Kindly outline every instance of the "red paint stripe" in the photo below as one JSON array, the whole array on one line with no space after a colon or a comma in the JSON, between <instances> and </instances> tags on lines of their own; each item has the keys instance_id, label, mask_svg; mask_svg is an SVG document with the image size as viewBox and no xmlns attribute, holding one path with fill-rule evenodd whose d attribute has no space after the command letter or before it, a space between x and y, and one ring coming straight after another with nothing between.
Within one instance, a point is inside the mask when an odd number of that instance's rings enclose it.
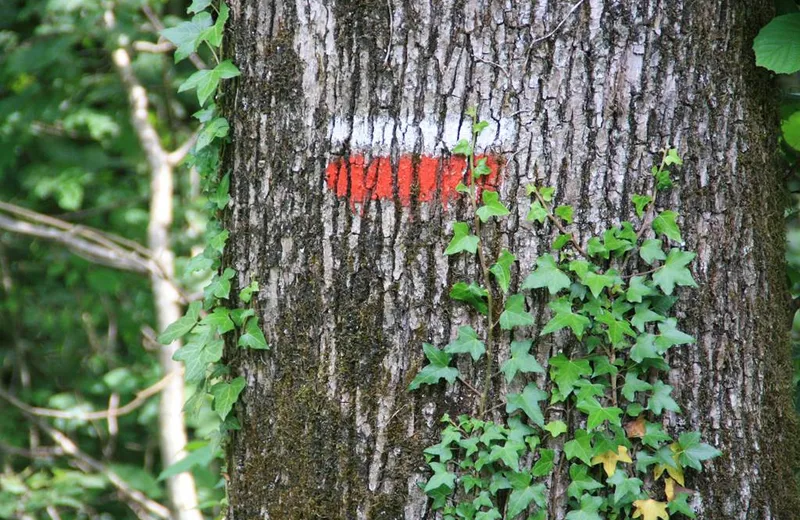
<instances>
[{"instance_id":1,"label":"red paint stripe","mask_svg":"<svg viewBox=\"0 0 800 520\"><path fill-rule=\"evenodd\" d=\"M458 196L456 186L461 182L465 182L467 166L465 158L460 156L441 158L426 156L413 157L409 155L402 155L394 169L390 158L385 156L375 157L367 164L363 155L353 155L346 158L338 158L331 161L326 168L326 186L339 197L348 198L351 204L362 203L368 200L391 200L396 194L402 205L407 206L411 203L413 190L419 202L428 202L437 198L437 186L441 187L438 198L445 205ZM495 190L499 180L500 160L493 156L485 156L492 174L480 179L480 186L485 189Z\"/></svg>"}]
</instances>

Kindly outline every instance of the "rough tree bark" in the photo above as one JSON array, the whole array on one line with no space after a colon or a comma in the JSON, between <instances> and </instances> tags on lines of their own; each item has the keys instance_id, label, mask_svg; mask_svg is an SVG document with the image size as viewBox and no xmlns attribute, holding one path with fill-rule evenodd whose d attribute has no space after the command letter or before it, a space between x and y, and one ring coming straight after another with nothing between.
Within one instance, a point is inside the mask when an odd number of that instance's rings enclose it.
<instances>
[{"instance_id":1,"label":"rough tree bark","mask_svg":"<svg viewBox=\"0 0 800 520\"><path fill-rule=\"evenodd\" d=\"M238 413L243 427L233 437L229 454L230 519L434 518L417 484L426 478L421 450L435 438L440 413L474 410L477 403L469 393L441 386L410 395L405 389L422 363L422 341L444 346L471 315L448 299L453 280L475 274L473 265L443 256L453 222L467 211L466 203L449 199L447 150L468 130L464 110L473 104L491 125L479 147L502 159L498 190L512 205L512 217L485 238L497 251L504 246L517 253L523 276L550 243L552 233L527 224L524 184L536 181L557 187L557 202L575 205L583 236L632 217L630 194L645 193L651 182L648 172L665 143L675 143L686 160L674 189L658 205L678 208L687 246L699 253L692 267L700 289L682 293L683 324L699 342L671 353L669 381L685 414L668 418L670 431L696 430L725 453L687 485L698 490L700 519L796 519L798 495L792 474L797 442L790 408L787 291L783 267L782 211L786 200L774 151L777 119L767 75L753 67L751 40L772 13L759 1L650 0L557 2L355 0L350 2L233 0L227 51L243 74L224 99L233 130L223 167L231 173L233 203L227 222L231 232L226 260L239 271L239 283L261 282L257 304L271 352L228 351L234 372L248 380ZM550 518L564 518L564 475L550 480ZM541 363L556 352L557 346L541 340L536 346Z\"/></svg>"}]
</instances>

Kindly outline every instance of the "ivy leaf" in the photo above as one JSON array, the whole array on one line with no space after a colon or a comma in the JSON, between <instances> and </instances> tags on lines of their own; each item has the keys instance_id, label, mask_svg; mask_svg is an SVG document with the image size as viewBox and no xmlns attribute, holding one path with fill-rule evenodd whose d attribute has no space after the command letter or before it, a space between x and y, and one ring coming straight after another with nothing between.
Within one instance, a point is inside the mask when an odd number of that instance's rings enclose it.
<instances>
[{"instance_id":1,"label":"ivy leaf","mask_svg":"<svg viewBox=\"0 0 800 520\"><path fill-rule=\"evenodd\" d=\"M612 228L607 230L603 235L604 245L607 251L616 253L618 256L627 251L632 249L633 245L629 240L617 238L621 230Z\"/></svg>"},{"instance_id":2,"label":"ivy leaf","mask_svg":"<svg viewBox=\"0 0 800 520\"><path fill-rule=\"evenodd\" d=\"M223 307L216 307L212 312L202 319L200 323L208 326L215 330L215 332L221 335L232 330L234 330L235 326L230 316L230 311Z\"/></svg>"},{"instance_id":3,"label":"ivy leaf","mask_svg":"<svg viewBox=\"0 0 800 520\"><path fill-rule=\"evenodd\" d=\"M228 382L219 382L211 387L210 392L214 398L213 405L214 409L218 414L221 420L225 420L246 384L243 377L238 377Z\"/></svg>"},{"instance_id":4,"label":"ivy leaf","mask_svg":"<svg viewBox=\"0 0 800 520\"><path fill-rule=\"evenodd\" d=\"M521 289L534 289L547 287L551 295L555 294L562 289L569 288L571 284L571 280L564 272L559 269L553 256L548 253L539 257L536 262L537 267L532 273L528 275L523 284Z\"/></svg>"},{"instance_id":5,"label":"ivy leaf","mask_svg":"<svg viewBox=\"0 0 800 520\"><path fill-rule=\"evenodd\" d=\"M229 15L229 8L224 2L220 2L219 7L219 14L213 26L205 30L200 38L207 40L212 47L220 47L222 43L222 38L224 30L224 26L228 19Z\"/></svg>"},{"instance_id":6,"label":"ivy leaf","mask_svg":"<svg viewBox=\"0 0 800 520\"><path fill-rule=\"evenodd\" d=\"M629 478L624 471L617 471L611 477L607 479L607 482L613 484L615 488L614 501L618 506L627 495L637 498L641 493L642 480L637 478Z\"/></svg>"},{"instance_id":7,"label":"ivy leaf","mask_svg":"<svg viewBox=\"0 0 800 520\"><path fill-rule=\"evenodd\" d=\"M545 496L545 484L536 484L538 485L528 486L522 489L515 489L509 496L507 505L506 518L512 519L527 509L533 500L540 507L545 507L546 503Z\"/></svg>"},{"instance_id":8,"label":"ivy leaf","mask_svg":"<svg viewBox=\"0 0 800 520\"><path fill-rule=\"evenodd\" d=\"M648 265L652 265L657 260L664 260L666 256L662 249L663 245L662 241L657 239L646 239L643 243L639 250L639 255Z\"/></svg>"},{"instance_id":9,"label":"ivy leaf","mask_svg":"<svg viewBox=\"0 0 800 520\"><path fill-rule=\"evenodd\" d=\"M447 488L451 493L454 488L456 476L455 473L448 471L446 465L438 462L431 462L429 465L434 472L434 473L425 485L424 490L427 493L438 489L441 487Z\"/></svg>"},{"instance_id":10,"label":"ivy leaf","mask_svg":"<svg viewBox=\"0 0 800 520\"><path fill-rule=\"evenodd\" d=\"M508 215L509 211L503 204L499 202L499 194L494 191L484 190L482 193L483 206L477 209L476 213L482 222L487 222L491 217L495 216L500 217Z\"/></svg>"},{"instance_id":11,"label":"ivy leaf","mask_svg":"<svg viewBox=\"0 0 800 520\"><path fill-rule=\"evenodd\" d=\"M577 402L577 408L588 414L587 425L587 429L591 430L600 426L606 421L617 426L621 426L621 417L623 410L617 407L604 407L593 397L587 397Z\"/></svg>"},{"instance_id":12,"label":"ivy leaf","mask_svg":"<svg viewBox=\"0 0 800 520\"><path fill-rule=\"evenodd\" d=\"M466 251L475 255L479 242L479 238L476 236L471 234L468 224L463 222L456 222L453 227L454 235L450 243L443 254L447 255L451 255Z\"/></svg>"},{"instance_id":13,"label":"ivy leaf","mask_svg":"<svg viewBox=\"0 0 800 520\"><path fill-rule=\"evenodd\" d=\"M581 497L580 510L574 511L570 511L566 516L566 520L604 520L597 512L603 502L602 497L596 497L586 494Z\"/></svg>"},{"instance_id":14,"label":"ivy leaf","mask_svg":"<svg viewBox=\"0 0 800 520\"><path fill-rule=\"evenodd\" d=\"M452 153L455 155L471 156L472 152L472 148L469 141L464 139L458 141L455 147L453 148Z\"/></svg>"},{"instance_id":15,"label":"ivy leaf","mask_svg":"<svg viewBox=\"0 0 800 520\"><path fill-rule=\"evenodd\" d=\"M168 326L158 338L158 342L164 345L168 345L177 339L182 337L191 331L197 323L202 306L202 302L197 301L190 304L185 315Z\"/></svg>"},{"instance_id":16,"label":"ivy leaf","mask_svg":"<svg viewBox=\"0 0 800 520\"><path fill-rule=\"evenodd\" d=\"M593 457L591 461L592 466L602 464L607 477L611 477L615 475L617 462L622 462L631 463L633 462L628 453L628 448L620 444L616 450L610 450Z\"/></svg>"},{"instance_id":17,"label":"ivy leaf","mask_svg":"<svg viewBox=\"0 0 800 520\"><path fill-rule=\"evenodd\" d=\"M437 384L441 379L445 379L448 383L453 384L458 374L458 369L449 366L452 356L428 343L424 343L423 348L425 355L429 362L417 375L412 381L409 386L409 390L414 390L418 388L423 384L430 385Z\"/></svg>"},{"instance_id":18,"label":"ivy leaf","mask_svg":"<svg viewBox=\"0 0 800 520\"><path fill-rule=\"evenodd\" d=\"M505 381L510 384L518 372L529 373L543 373L544 369L538 362L535 357L528 353L532 344L532 340L525 340L523 341L515 341L511 343L510 348L511 357L505 362L501 368L501 372L505 373Z\"/></svg>"},{"instance_id":19,"label":"ivy leaf","mask_svg":"<svg viewBox=\"0 0 800 520\"><path fill-rule=\"evenodd\" d=\"M650 303L646 302L638 305L635 308L635 313L633 318L631 318L631 324L641 332L643 332L647 323L659 321L663 321L665 317L650 309Z\"/></svg>"},{"instance_id":20,"label":"ivy leaf","mask_svg":"<svg viewBox=\"0 0 800 520\"><path fill-rule=\"evenodd\" d=\"M218 65L213 69L208 69L200 70L191 75L185 82L180 85L178 91L182 92L196 88L199 103L202 107L208 99L215 93L221 79L229 79L240 75L238 68L229 60L225 60Z\"/></svg>"},{"instance_id":21,"label":"ivy leaf","mask_svg":"<svg viewBox=\"0 0 800 520\"><path fill-rule=\"evenodd\" d=\"M555 187L539 187L539 193L545 202L551 202L553 198L555 191Z\"/></svg>"},{"instance_id":22,"label":"ivy leaf","mask_svg":"<svg viewBox=\"0 0 800 520\"><path fill-rule=\"evenodd\" d=\"M670 394L673 389L671 386L665 384L661 381L656 381L653 385L653 393L648 400L647 410L651 410L656 415L660 415L664 409L677 413L680 413L680 408L677 403L673 400Z\"/></svg>"},{"instance_id":23,"label":"ivy leaf","mask_svg":"<svg viewBox=\"0 0 800 520\"><path fill-rule=\"evenodd\" d=\"M563 298L551 302L548 306L555 312L554 317L549 321L541 331L540 335L544 335L555 332L568 326L578 338L581 338L585 329L592 323L587 317L573 312L569 301Z\"/></svg>"},{"instance_id":24,"label":"ivy leaf","mask_svg":"<svg viewBox=\"0 0 800 520\"><path fill-rule=\"evenodd\" d=\"M672 514L680 513L690 518L696 518L696 515L691 506L686 502L690 495L687 493L679 493L673 500L668 503L668 509L671 515Z\"/></svg>"},{"instance_id":25,"label":"ivy leaf","mask_svg":"<svg viewBox=\"0 0 800 520\"><path fill-rule=\"evenodd\" d=\"M193 17L191 21L185 21L174 27L163 29L160 34L176 46L175 57L176 63L184 59L196 51L198 47L203 41L203 34L205 30L212 26L212 19L210 14L206 12L201 12Z\"/></svg>"},{"instance_id":26,"label":"ivy leaf","mask_svg":"<svg viewBox=\"0 0 800 520\"><path fill-rule=\"evenodd\" d=\"M258 318L255 316L247 320L244 329L244 333L239 337L238 346L258 350L268 350L269 348L265 337L258 324Z\"/></svg>"},{"instance_id":27,"label":"ivy leaf","mask_svg":"<svg viewBox=\"0 0 800 520\"><path fill-rule=\"evenodd\" d=\"M675 220L678 214L670 209L662 212L654 218L652 225L653 230L657 234L663 235L676 242L682 242L682 240L679 229Z\"/></svg>"},{"instance_id":28,"label":"ivy leaf","mask_svg":"<svg viewBox=\"0 0 800 520\"><path fill-rule=\"evenodd\" d=\"M211 5L211 0L194 0L190 6L187 10L188 13L198 13L204 10Z\"/></svg>"},{"instance_id":29,"label":"ivy leaf","mask_svg":"<svg viewBox=\"0 0 800 520\"><path fill-rule=\"evenodd\" d=\"M601 241L598 237L593 237L588 240L587 246L587 254L592 257L598 257L606 259L610 258L609 257L609 252Z\"/></svg>"},{"instance_id":30,"label":"ivy leaf","mask_svg":"<svg viewBox=\"0 0 800 520\"><path fill-rule=\"evenodd\" d=\"M597 317L596 321L606 325L606 333L611 344L616 347L625 343L625 336L636 337L636 334L631 327L627 320L617 320L610 312L604 312Z\"/></svg>"},{"instance_id":31,"label":"ivy leaf","mask_svg":"<svg viewBox=\"0 0 800 520\"><path fill-rule=\"evenodd\" d=\"M671 295L676 285L681 286L698 287L686 266L695 258L696 254L673 248L667 257L663 266L653 274L653 280L655 284L659 286L666 295Z\"/></svg>"},{"instance_id":32,"label":"ivy leaf","mask_svg":"<svg viewBox=\"0 0 800 520\"><path fill-rule=\"evenodd\" d=\"M797 36L800 32L800 14L792 13L775 17L765 26L761 30L754 40L753 47L756 57L756 64L779 74L791 74L800 70L800 41Z\"/></svg>"},{"instance_id":33,"label":"ivy leaf","mask_svg":"<svg viewBox=\"0 0 800 520\"><path fill-rule=\"evenodd\" d=\"M573 215L574 211L572 205L562 205L555 208L554 212L555 216L559 217L565 221L569 224L573 224Z\"/></svg>"},{"instance_id":34,"label":"ivy leaf","mask_svg":"<svg viewBox=\"0 0 800 520\"><path fill-rule=\"evenodd\" d=\"M548 395L547 393L537 388L535 384L529 383L525 388L521 394L513 393L508 394L507 401L506 412L510 414L517 410L522 410L533 423L541 427L544 425L544 418L540 408L537 402L547 399Z\"/></svg>"},{"instance_id":35,"label":"ivy leaf","mask_svg":"<svg viewBox=\"0 0 800 520\"><path fill-rule=\"evenodd\" d=\"M666 441L672 441L671 437L663 431L661 424L647 422L645 425L645 432L642 438L642 443L657 450L660 448L660 443Z\"/></svg>"},{"instance_id":36,"label":"ivy leaf","mask_svg":"<svg viewBox=\"0 0 800 520\"><path fill-rule=\"evenodd\" d=\"M588 361L583 359L575 360L569 360L562 352L549 360L551 378L557 385L560 393L565 397L569 395L573 390L576 382L584 376L589 376L593 373Z\"/></svg>"},{"instance_id":37,"label":"ivy leaf","mask_svg":"<svg viewBox=\"0 0 800 520\"><path fill-rule=\"evenodd\" d=\"M463 301L471 305L481 314L487 315L488 311L488 306L486 300L489 291L473 282L468 285L463 282L458 282L453 287L449 295L453 299L459 301Z\"/></svg>"},{"instance_id":38,"label":"ivy leaf","mask_svg":"<svg viewBox=\"0 0 800 520\"><path fill-rule=\"evenodd\" d=\"M655 345L655 336L652 334L646 333L638 336L635 344L630 351L630 358L637 363L642 363L643 359L654 358L660 358Z\"/></svg>"},{"instance_id":39,"label":"ivy leaf","mask_svg":"<svg viewBox=\"0 0 800 520\"><path fill-rule=\"evenodd\" d=\"M553 438L555 438L567 431L567 426L564 422L559 420L555 420L550 422L542 428L548 431Z\"/></svg>"},{"instance_id":40,"label":"ivy leaf","mask_svg":"<svg viewBox=\"0 0 800 520\"><path fill-rule=\"evenodd\" d=\"M648 296L656 295L657 291L645 283L646 278L643 276L635 276L630 279L626 293L626 300L633 303L642 303L642 298Z\"/></svg>"},{"instance_id":41,"label":"ivy leaf","mask_svg":"<svg viewBox=\"0 0 800 520\"><path fill-rule=\"evenodd\" d=\"M551 247L555 250L560 250L565 246L572 241L573 237L571 234L560 234L553 242Z\"/></svg>"},{"instance_id":42,"label":"ivy leaf","mask_svg":"<svg viewBox=\"0 0 800 520\"><path fill-rule=\"evenodd\" d=\"M208 443L203 446L191 452L185 457L166 468L159 474L157 480L160 481L187 471L196 466L203 467L207 467L213 459L215 454L215 447L212 443Z\"/></svg>"},{"instance_id":43,"label":"ivy leaf","mask_svg":"<svg viewBox=\"0 0 800 520\"><path fill-rule=\"evenodd\" d=\"M224 118L215 118L202 126L195 145L195 153L201 150L210 144L214 139L224 137L228 135L229 129L228 121ZM221 207L217 204L219 209L223 209L228 203L227 199Z\"/></svg>"},{"instance_id":44,"label":"ivy leaf","mask_svg":"<svg viewBox=\"0 0 800 520\"><path fill-rule=\"evenodd\" d=\"M722 455L721 451L707 444L700 442L700 432L688 432L680 435L678 442L680 449L678 452L681 465L691 467L702 472L701 462Z\"/></svg>"},{"instance_id":45,"label":"ivy leaf","mask_svg":"<svg viewBox=\"0 0 800 520\"><path fill-rule=\"evenodd\" d=\"M677 329L676 325L678 321L674 318L669 318L658 324L660 334L656 338L655 345L660 353L666 352L668 348L678 345L691 344L695 343L695 338Z\"/></svg>"},{"instance_id":46,"label":"ivy leaf","mask_svg":"<svg viewBox=\"0 0 800 520\"><path fill-rule=\"evenodd\" d=\"M530 204L530 208L528 214L527 212L526 220L531 221L536 221L542 224L547 219L548 215L547 211L541 204L537 199Z\"/></svg>"},{"instance_id":47,"label":"ivy leaf","mask_svg":"<svg viewBox=\"0 0 800 520\"><path fill-rule=\"evenodd\" d=\"M582 280L585 285L588 286L592 294L595 298L599 297L603 289L611 287L614 285L618 277L615 271L610 270L605 274L600 274L592 272L588 272Z\"/></svg>"},{"instance_id":48,"label":"ivy leaf","mask_svg":"<svg viewBox=\"0 0 800 520\"><path fill-rule=\"evenodd\" d=\"M474 362L478 361L485 352L485 344L478 339L478 335L471 326L459 326L456 340L447 345L444 350L449 354L466 353L470 354Z\"/></svg>"},{"instance_id":49,"label":"ivy leaf","mask_svg":"<svg viewBox=\"0 0 800 520\"><path fill-rule=\"evenodd\" d=\"M494 445L488 459L489 462L494 462L500 459L507 466L517 472L519 468L519 453L525 449L525 444L522 442L508 439L502 446L498 445Z\"/></svg>"},{"instance_id":50,"label":"ivy leaf","mask_svg":"<svg viewBox=\"0 0 800 520\"><path fill-rule=\"evenodd\" d=\"M531 315L525 310L525 300L523 295L516 294L509 297L506 302L505 309L499 319L499 324L503 330L510 330L515 327L519 327L532 325L536 322Z\"/></svg>"},{"instance_id":51,"label":"ivy leaf","mask_svg":"<svg viewBox=\"0 0 800 520\"><path fill-rule=\"evenodd\" d=\"M564 452L568 460L575 458L577 458L583 462L588 466L591 465L591 456L592 454L591 439L587 432L579 429L575 433L575 437L564 444Z\"/></svg>"},{"instance_id":52,"label":"ivy leaf","mask_svg":"<svg viewBox=\"0 0 800 520\"><path fill-rule=\"evenodd\" d=\"M515 255L511 254L507 249L503 249L496 263L490 267L490 271L494 276L504 293L508 291L510 285L511 275L510 267L512 266L516 259Z\"/></svg>"},{"instance_id":53,"label":"ivy leaf","mask_svg":"<svg viewBox=\"0 0 800 520\"><path fill-rule=\"evenodd\" d=\"M646 381L640 380L633 372L627 372L625 378L625 382L622 388L622 393L626 400L633 402L635 399L636 392L640 392L647 391L652 389L652 385Z\"/></svg>"},{"instance_id":54,"label":"ivy leaf","mask_svg":"<svg viewBox=\"0 0 800 520\"><path fill-rule=\"evenodd\" d=\"M633 518L637 518L642 517L642 520L655 520L660 519L665 520L669 520L669 514L666 509L667 503L658 501L651 499L639 500L633 502L634 507Z\"/></svg>"},{"instance_id":55,"label":"ivy leaf","mask_svg":"<svg viewBox=\"0 0 800 520\"><path fill-rule=\"evenodd\" d=\"M250 302L254 293L258 293L259 289L259 285L257 281L253 280L248 286L242 289L239 293L239 298L242 302L246 303Z\"/></svg>"},{"instance_id":56,"label":"ivy leaf","mask_svg":"<svg viewBox=\"0 0 800 520\"><path fill-rule=\"evenodd\" d=\"M587 466L580 464L572 464L569 471L570 477L570 483L568 487L568 494L570 497L578 499L584 491L593 491L604 487L602 484L588 475L589 468Z\"/></svg>"},{"instance_id":57,"label":"ivy leaf","mask_svg":"<svg viewBox=\"0 0 800 520\"><path fill-rule=\"evenodd\" d=\"M647 205L654 201L651 196L645 195L634 194L631 199L635 207L636 214L640 219L643 217L644 211Z\"/></svg>"}]
</instances>

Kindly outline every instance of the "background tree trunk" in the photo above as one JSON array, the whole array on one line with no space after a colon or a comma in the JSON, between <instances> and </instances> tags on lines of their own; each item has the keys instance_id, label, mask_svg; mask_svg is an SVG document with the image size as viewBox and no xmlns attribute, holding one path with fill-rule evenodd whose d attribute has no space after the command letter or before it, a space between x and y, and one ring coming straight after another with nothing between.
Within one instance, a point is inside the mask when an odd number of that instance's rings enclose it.
<instances>
[{"instance_id":1,"label":"background tree trunk","mask_svg":"<svg viewBox=\"0 0 800 520\"><path fill-rule=\"evenodd\" d=\"M633 215L630 194L646 192L652 179L648 172L665 143L676 144L685 161L674 189L658 201L661 208L678 208L687 246L699 253L692 267L700 289L682 293L683 325L699 342L671 353L669 381L685 414L668 418L671 433L695 429L725 453L687 486L699 490L698 510L702 519L795 519L799 508L792 470L797 446L789 393L788 300L783 261L784 190L775 152L777 120L768 76L754 68L750 42L771 13L758 1L584 1L579 5L548 0L538 2L357 0L350 2L232 1L232 31L227 50L243 73L225 99L234 131L223 165L233 180L228 262L239 271L241 285L259 280L258 307L271 352L228 351L233 368L249 382L238 412L243 424L230 445L230 519L434 518L418 485L426 479L422 451L437 434L440 414L473 411L478 401L458 388L430 387L410 395L405 388L422 365L422 341L444 346L471 315L447 296L454 280L477 275L473 262L443 256L453 223L469 209L463 200L447 200L448 150L470 130L463 111L473 104L490 124L478 148L503 159L498 181L502 199L511 203L512 216L484 237L495 251L505 246L518 255L521 274L528 274L536 256L549 248L553 230L529 225L524 185L535 181L557 187L557 203L574 204L583 238ZM564 474L549 481L551 518L564 517ZM535 343L540 363L558 351L551 340ZM534 315L542 322L541 301L534 301Z\"/></svg>"}]
</instances>

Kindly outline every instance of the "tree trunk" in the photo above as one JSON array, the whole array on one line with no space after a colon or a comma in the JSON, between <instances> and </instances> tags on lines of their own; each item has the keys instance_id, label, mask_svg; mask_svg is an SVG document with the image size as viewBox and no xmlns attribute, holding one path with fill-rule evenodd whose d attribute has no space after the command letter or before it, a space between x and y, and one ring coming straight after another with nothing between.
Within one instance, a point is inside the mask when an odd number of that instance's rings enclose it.
<instances>
[{"instance_id":1,"label":"tree trunk","mask_svg":"<svg viewBox=\"0 0 800 520\"><path fill-rule=\"evenodd\" d=\"M422 341L444 346L472 314L447 296L454 281L477 276L472 260L443 256L454 222L470 213L466 202L455 197L453 180L463 169L447 152L470 131L464 109L477 105L479 117L490 122L477 147L496 159L498 191L511 208L511 217L483 237L495 252L506 246L519 257L516 286L551 243L555 230L526 222L526 183L556 186L556 203L574 205L582 239L633 216L630 196L650 189L650 169L667 143L677 146L685 161L673 190L658 200L659 208L678 208L687 247L698 252L692 269L700 289L683 292L679 307L684 328L699 340L670 354L669 382L685 414L668 418L668 431L698 430L725 454L686 484L700 493L694 501L701 519L793 520L799 511L794 476L797 442L789 391L788 298L783 264L785 192L775 152L777 117L768 76L754 67L751 40L771 15L764 2L715 0L552 2L354 0L262 3L232 0L232 28L227 50L243 74L229 89L225 101L233 130L222 168L232 174L227 261L239 271L239 285L259 280L258 309L271 352L227 351L234 373L248 380L238 412L243 428L233 436L229 454L229 519L434 519L420 484L427 478L422 450L436 441L441 413L475 412L477 399L461 387L432 386L411 394L405 389L423 363ZM550 518L564 518L564 474L550 479ZM541 364L558 351L558 345L542 340L534 348ZM543 301L530 301L539 324Z\"/></svg>"}]
</instances>

